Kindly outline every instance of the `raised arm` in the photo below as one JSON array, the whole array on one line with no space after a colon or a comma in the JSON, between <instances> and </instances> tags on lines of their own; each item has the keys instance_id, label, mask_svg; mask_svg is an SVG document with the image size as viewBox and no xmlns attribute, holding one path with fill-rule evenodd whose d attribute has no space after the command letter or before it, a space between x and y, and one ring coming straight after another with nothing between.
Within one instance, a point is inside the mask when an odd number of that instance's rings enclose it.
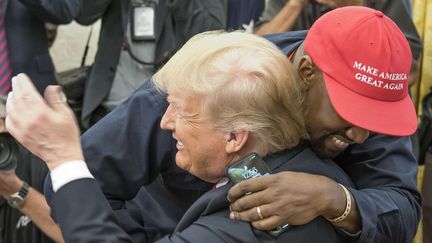
<instances>
[{"instance_id":1,"label":"raised arm","mask_svg":"<svg viewBox=\"0 0 432 243\"><path fill-rule=\"evenodd\" d=\"M164 96L155 89L150 81L146 82L121 105L88 130L81 138L84 155L90 170L100 184L103 191L107 198L115 200L129 200L133 198L141 187L150 183L163 171L167 170L174 162L175 144L170 134L160 129L159 123L167 104Z\"/></svg>"},{"instance_id":2,"label":"raised arm","mask_svg":"<svg viewBox=\"0 0 432 243\"><path fill-rule=\"evenodd\" d=\"M260 19L262 24L256 29L256 34L263 35L267 34L284 32L291 31L304 10L312 1L312 0L292 0L287 1L275 0L270 0L267 5ZM332 9L345 6L360 6L365 4L365 1L361 0L313 0L314 1Z\"/></svg>"},{"instance_id":3,"label":"raised arm","mask_svg":"<svg viewBox=\"0 0 432 243\"><path fill-rule=\"evenodd\" d=\"M309 4L309 0L293 0L287 1L282 7L280 1L276 0L270 0L264 11L261 21L264 23L257 29L255 33L259 35L262 35L274 33L284 32L292 30L298 18L303 10L305 6Z\"/></svg>"}]
</instances>

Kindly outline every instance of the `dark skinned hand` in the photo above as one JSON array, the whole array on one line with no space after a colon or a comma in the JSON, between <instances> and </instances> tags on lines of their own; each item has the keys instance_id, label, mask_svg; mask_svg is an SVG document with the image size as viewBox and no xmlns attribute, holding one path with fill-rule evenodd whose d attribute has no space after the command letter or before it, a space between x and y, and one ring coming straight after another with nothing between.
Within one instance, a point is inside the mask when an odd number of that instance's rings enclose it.
<instances>
[{"instance_id":1,"label":"dark skinned hand","mask_svg":"<svg viewBox=\"0 0 432 243\"><path fill-rule=\"evenodd\" d=\"M337 183L327 177L305 173L293 172L282 172L272 175L264 176L240 182L228 191L228 199L231 203L232 201L230 219L241 220L250 222L254 228L261 230L270 230L285 224L296 225L302 225L311 221L315 218L321 215L331 218L338 215L344 211L344 198L340 199L344 195L342 190ZM261 212L263 219L259 218L256 207L260 206Z\"/></svg>"}]
</instances>

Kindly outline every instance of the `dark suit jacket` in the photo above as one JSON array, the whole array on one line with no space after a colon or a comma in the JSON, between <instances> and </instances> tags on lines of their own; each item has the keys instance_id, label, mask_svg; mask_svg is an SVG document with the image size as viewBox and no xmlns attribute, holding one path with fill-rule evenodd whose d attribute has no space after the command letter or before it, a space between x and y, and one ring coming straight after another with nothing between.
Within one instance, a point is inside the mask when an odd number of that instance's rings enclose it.
<instances>
[{"instance_id":1,"label":"dark suit jacket","mask_svg":"<svg viewBox=\"0 0 432 243\"><path fill-rule=\"evenodd\" d=\"M229 220L229 204L226 199L227 191L233 186L231 182L225 185L207 192L192 205L182 218L172 234L157 241L158 242L275 242L339 242L343 240L335 231L329 222L320 217L303 226L292 226L278 237L274 237L266 232L255 230L246 222L234 221ZM54 194L52 203L53 217L59 223L66 241L75 243L86 242L132 242L129 237L117 224L112 210L94 179L80 179L67 184ZM337 165L330 160L322 161L309 149L301 146L292 150L283 151L269 156L265 160L273 172L286 171L301 171L328 176L338 182L352 187L351 181ZM157 218L163 222L165 218Z\"/></svg>"},{"instance_id":2,"label":"dark suit jacket","mask_svg":"<svg viewBox=\"0 0 432 243\"><path fill-rule=\"evenodd\" d=\"M29 75L40 92L42 93L47 85L55 84L54 67L48 49L48 42L44 22L46 21L55 24L65 24L71 22L78 14L80 5L79 0L59 0L55 1L43 0L9 0L7 6L5 24L9 50L9 57L11 60L11 66L13 70L13 75L24 72Z\"/></svg>"},{"instance_id":3,"label":"dark suit jacket","mask_svg":"<svg viewBox=\"0 0 432 243\"><path fill-rule=\"evenodd\" d=\"M76 20L81 24L88 25L93 23L100 18L102 18L102 22L98 48L93 66L85 89L82 117L82 122L85 127L90 126L90 114L99 106L109 93L114 79L127 26L129 20L130 0L82 0L82 11ZM159 0L155 12L155 26L156 58L155 63L161 63L170 56L183 44L191 37L196 34L207 30L222 29L225 27L226 10L226 1L202 0Z\"/></svg>"}]
</instances>

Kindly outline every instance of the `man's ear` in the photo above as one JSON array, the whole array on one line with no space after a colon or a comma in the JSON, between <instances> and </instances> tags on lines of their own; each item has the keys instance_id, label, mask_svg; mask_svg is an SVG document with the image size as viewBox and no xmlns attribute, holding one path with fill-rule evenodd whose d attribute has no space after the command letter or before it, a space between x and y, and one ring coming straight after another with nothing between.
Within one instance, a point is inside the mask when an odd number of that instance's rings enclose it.
<instances>
[{"instance_id":1,"label":"man's ear","mask_svg":"<svg viewBox=\"0 0 432 243\"><path fill-rule=\"evenodd\" d=\"M310 56L306 55L303 55L298 63L298 73L301 79L301 87L303 91L307 91L315 79L317 69L312 60Z\"/></svg>"},{"instance_id":2,"label":"man's ear","mask_svg":"<svg viewBox=\"0 0 432 243\"><path fill-rule=\"evenodd\" d=\"M245 130L239 130L241 131L230 132L226 134L225 133L226 145L226 152L229 153L234 153L239 151L243 148L244 148L249 138L249 131Z\"/></svg>"}]
</instances>

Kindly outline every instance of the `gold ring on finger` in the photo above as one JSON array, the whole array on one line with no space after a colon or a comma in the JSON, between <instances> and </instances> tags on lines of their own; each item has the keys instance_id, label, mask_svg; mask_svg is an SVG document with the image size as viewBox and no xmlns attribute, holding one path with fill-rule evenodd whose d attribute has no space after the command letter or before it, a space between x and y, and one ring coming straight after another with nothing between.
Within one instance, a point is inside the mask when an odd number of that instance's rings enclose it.
<instances>
[{"instance_id":1,"label":"gold ring on finger","mask_svg":"<svg viewBox=\"0 0 432 243\"><path fill-rule=\"evenodd\" d=\"M264 218L262 215L261 209L259 205L257 208L256 206L256 211L260 219L261 220L265 219Z\"/></svg>"}]
</instances>

